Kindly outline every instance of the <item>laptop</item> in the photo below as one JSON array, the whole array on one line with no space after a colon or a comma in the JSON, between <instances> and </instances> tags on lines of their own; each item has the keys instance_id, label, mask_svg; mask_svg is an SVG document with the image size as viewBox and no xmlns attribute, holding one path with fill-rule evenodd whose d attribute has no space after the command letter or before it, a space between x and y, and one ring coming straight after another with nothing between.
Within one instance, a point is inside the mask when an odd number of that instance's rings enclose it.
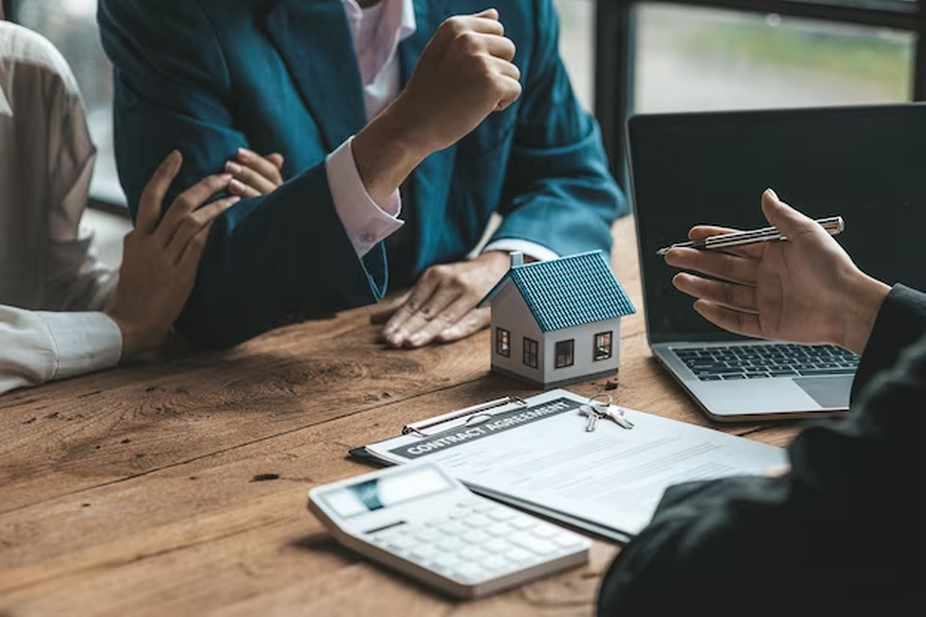
<instances>
[{"instance_id":1,"label":"laptop","mask_svg":"<svg viewBox=\"0 0 926 617\"><path fill-rule=\"evenodd\" d=\"M702 113L635 115L628 123L632 191L639 244L647 338L654 355L713 421L727 422L816 417L841 414L847 410L858 357L837 347L796 345L739 337L713 326L692 309L693 299L675 290L670 280L677 271L665 264L657 249L686 239L689 228L701 222L748 230L768 226L760 210L760 196L770 186L786 201L812 218L842 215L847 229L836 237L862 270L889 284L900 283L926 290L923 249L926 233L926 104L896 105Z\"/></svg>"}]
</instances>

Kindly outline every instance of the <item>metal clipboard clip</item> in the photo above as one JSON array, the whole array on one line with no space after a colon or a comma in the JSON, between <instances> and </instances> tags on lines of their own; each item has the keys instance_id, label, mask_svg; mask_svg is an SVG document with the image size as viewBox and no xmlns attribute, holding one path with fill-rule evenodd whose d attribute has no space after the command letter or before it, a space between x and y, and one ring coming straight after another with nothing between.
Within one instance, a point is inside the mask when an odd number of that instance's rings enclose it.
<instances>
[{"instance_id":1,"label":"metal clipboard clip","mask_svg":"<svg viewBox=\"0 0 926 617\"><path fill-rule=\"evenodd\" d=\"M429 437L436 433L426 431L426 429L441 425L453 420L466 417L463 426L469 426L486 420L492 416L491 410L513 404L523 407L530 405L524 400L515 396L506 396L506 397L462 409L407 425L402 428L402 435L408 435L412 434L422 437Z\"/></svg>"}]
</instances>

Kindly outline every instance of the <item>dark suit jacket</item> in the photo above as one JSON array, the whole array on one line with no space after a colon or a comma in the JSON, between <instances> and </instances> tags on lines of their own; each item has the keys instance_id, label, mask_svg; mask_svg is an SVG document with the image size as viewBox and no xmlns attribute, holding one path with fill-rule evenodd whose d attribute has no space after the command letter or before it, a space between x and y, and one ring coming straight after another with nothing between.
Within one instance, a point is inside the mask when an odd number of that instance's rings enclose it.
<instances>
[{"instance_id":1,"label":"dark suit jacket","mask_svg":"<svg viewBox=\"0 0 926 617\"><path fill-rule=\"evenodd\" d=\"M388 265L383 245L359 260L336 214L325 172L324 157L367 123L360 77L342 0L101 0L99 14L103 44L115 67L115 138L120 177L133 208L157 164L175 147L185 153L185 166L173 193L220 169L241 145L261 153L280 152L285 156L287 184L271 196L243 201L217 221L203 259L196 287L177 327L214 345L230 346L282 323L317 312L331 312L377 302L387 290ZM627 207L609 173L596 123L578 105L558 53L558 22L550 0L500 0L495 3L518 50L517 63L523 74L524 95L516 105L492 116L456 146L430 156L412 176L405 192L406 208L414 211L413 250L406 272L394 272L407 280L433 264L460 260L478 243L493 211L505 217L494 239L513 238L534 242L563 255L597 249L610 250L610 225ZM441 22L450 15L484 10L484 0L419 0L415 3L418 32L401 45L399 53L404 82L408 79L422 51Z\"/></svg>"},{"instance_id":2,"label":"dark suit jacket","mask_svg":"<svg viewBox=\"0 0 926 617\"><path fill-rule=\"evenodd\" d=\"M599 599L600 617L656 615L853 615L875 608L867 614L913 614L902 608L912 602L922 611L926 585L922 576L926 529L921 503L926 461L926 337L926 295L899 286L894 288L882 307L857 374L850 414L844 420L803 430L788 449L793 472L781 478L744 477L679 485L668 489L650 525L621 552L604 579Z\"/></svg>"}]
</instances>

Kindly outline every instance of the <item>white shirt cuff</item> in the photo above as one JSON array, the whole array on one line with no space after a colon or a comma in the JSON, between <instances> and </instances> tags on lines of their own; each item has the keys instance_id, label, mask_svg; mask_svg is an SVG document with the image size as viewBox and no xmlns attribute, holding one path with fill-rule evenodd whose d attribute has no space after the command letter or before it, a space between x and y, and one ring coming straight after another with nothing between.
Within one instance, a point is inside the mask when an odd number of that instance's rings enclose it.
<instances>
[{"instance_id":1,"label":"white shirt cuff","mask_svg":"<svg viewBox=\"0 0 926 617\"><path fill-rule=\"evenodd\" d=\"M382 207L372 200L361 180L352 151L352 136L328 157L326 163L326 172L336 211L358 256L363 257L374 247L403 226L404 222L398 218L402 207L400 192L396 190L391 197L389 203Z\"/></svg>"},{"instance_id":2,"label":"white shirt cuff","mask_svg":"<svg viewBox=\"0 0 926 617\"><path fill-rule=\"evenodd\" d=\"M557 253L543 246L528 241L515 239L502 239L489 243L483 250L483 252L495 251L512 253L515 252L521 252L526 256L534 259L538 261L546 261L556 259L560 257Z\"/></svg>"},{"instance_id":3,"label":"white shirt cuff","mask_svg":"<svg viewBox=\"0 0 926 617\"><path fill-rule=\"evenodd\" d=\"M106 315L98 312L90 313L39 312L35 313L46 322L57 349L57 366L51 380L63 379L115 366L120 362L122 351L122 336L118 326Z\"/></svg>"}]
</instances>

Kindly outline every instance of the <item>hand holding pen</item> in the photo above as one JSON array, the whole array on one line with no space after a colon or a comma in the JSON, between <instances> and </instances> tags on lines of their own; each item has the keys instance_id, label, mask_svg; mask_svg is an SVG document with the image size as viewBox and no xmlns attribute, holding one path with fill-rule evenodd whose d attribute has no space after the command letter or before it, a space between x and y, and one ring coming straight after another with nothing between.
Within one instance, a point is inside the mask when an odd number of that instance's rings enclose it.
<instances>
[{"instance_id":1,"label":"hand holding pen","mask_svg":"<svg viewBox=\"0 0 926 617\"><path fill-rule=\"evenodd\" d=\"M674 276L673 283L678 290L695 298L694 309L709 321L726 330L753 337L809 344L836 344L857 353L864 349L880 307L889 290L887 286L860 271L845 251L820 224L782 202L771 189L762 195L762 210L770 224L785 241L771 235L752 235L747 243L723 246L724 250L700 250L687 246L670 248L665 255L667 264L685 271ZM693 228L690 236L695 245L712 237L732 237L734 230L703 226Z\"/></svg>"}]
</instances>

